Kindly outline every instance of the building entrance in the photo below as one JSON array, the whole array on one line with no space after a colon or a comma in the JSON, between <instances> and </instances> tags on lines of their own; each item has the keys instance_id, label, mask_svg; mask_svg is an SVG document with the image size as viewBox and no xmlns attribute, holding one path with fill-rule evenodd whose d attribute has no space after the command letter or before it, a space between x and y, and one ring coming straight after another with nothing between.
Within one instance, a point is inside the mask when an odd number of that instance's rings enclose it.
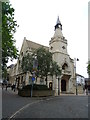
<instances>
[{"instance_id":1,"label":"building entrance","mask_svg":"<svg viewBox=\"0 0 90 120\"><path fill-rule=\"evenodd\" d=\"M50 82L49 85L50 90L52 90L52 82Z\"/></svg>"},{"instance_id":2,"label":"building entrance","mask_svg":"<svg viewBox=\"0 0 90 120\"><path fill-rule=\"evenodd\" d=\"M63 78L63 80L61 80L61 91L66 91L66 82Z\"/></svg>"}]
</instances>

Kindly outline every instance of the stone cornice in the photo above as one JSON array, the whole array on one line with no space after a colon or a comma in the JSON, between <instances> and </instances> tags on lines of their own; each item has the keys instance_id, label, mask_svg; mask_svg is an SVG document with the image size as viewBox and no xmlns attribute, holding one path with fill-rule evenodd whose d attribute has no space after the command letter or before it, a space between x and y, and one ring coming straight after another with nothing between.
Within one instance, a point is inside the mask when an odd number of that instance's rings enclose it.
<instances>
[{"instance_id":1,"label":"stone cornice","mask_svg":"<svg viewBox=\"0 0 90 120\"><path fill-rule=\"evenodd\" d=\"M64 53L59 51L55 51L51 52L51 53L55 54L53 53L58 53L63 54L69 56L68 53Z\"/></svg>"},{"instance_id":2,"label":"stone cornice","mask_svg":"<svg viewBox=\"0 0 90 120\"><path fill-rule=\"evenodd\" d=\"M62 42L66 44L67 44L67 40L64 38L60 38L62 37L54 38L55 37L51 38L50 43L49 41L49 45L54 42Z\"/></svg>"}]
</instances>

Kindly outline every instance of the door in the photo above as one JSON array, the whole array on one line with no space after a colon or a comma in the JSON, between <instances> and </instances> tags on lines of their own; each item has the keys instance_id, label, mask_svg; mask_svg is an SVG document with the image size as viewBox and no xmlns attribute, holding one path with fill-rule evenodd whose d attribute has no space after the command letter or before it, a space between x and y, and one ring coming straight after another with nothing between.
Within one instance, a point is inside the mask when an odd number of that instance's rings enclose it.
<instances>
[{"instance_id":1,"label":"door","mask_svg":"<svg viewBox=\"0 0 90 120\"><path fill-rule=\"evenodd\" d=\"M66 91L66 81L65 80L61 80L61 91Z\"/></svg>"},{"instance_id":2,"label":"door","mask_svg":"<svg viewBox=\"0 0 90 120\"><path fill-rule=\"evenodd\" d=\"M52 90L52 82L50 82L49 85L50 90Z\"/></svg>"}]
</instances>

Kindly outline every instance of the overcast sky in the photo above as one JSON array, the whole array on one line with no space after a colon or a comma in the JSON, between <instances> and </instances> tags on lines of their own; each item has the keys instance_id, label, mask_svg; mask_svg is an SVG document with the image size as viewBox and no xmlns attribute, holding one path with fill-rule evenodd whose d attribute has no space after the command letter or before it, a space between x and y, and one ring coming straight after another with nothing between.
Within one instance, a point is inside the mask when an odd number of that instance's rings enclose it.
<instances>
[{"instance_id":1,"label":"overcast sky","mask_svg":"<svg viewBox=\"0 0 90 120\"><path fill-rule=\"evenodd\" d=\"M46 46L49 46L49 42L51 38L54 34L54 27L56 23L57 17L58 15L62 24L62 32L65 38L67 39L68 43L68 53L72 59L77 58L79 58L79 61L77 61L76 66L76 72L84 76L84 77L88 77L86 68L88 59L88 1L90 0L25 0L10 0L10 2L14 8L15 10L15 21L16 19L19 26L19 28L17 28L17 32L15 34L16 43L16 47L20 50L24 37L28 38L27 39L37 43L39 43Z\"/></svg>"}]
</instances>

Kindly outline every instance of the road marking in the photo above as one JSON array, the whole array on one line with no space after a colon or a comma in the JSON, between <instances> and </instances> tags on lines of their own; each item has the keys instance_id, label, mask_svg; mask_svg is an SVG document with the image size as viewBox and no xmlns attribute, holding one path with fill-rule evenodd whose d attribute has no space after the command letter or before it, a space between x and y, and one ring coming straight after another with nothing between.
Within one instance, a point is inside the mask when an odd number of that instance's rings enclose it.
<instances>
[{"instance_id":1,"label":"road marking","mask_svg":"<svg viewBox=\"0 0 90 120\"><path fill-rule=\"evenodd\" d=\"M13 118L14 118L14 116L24 109L28 107L33 104L40 102L41 101L35 101L37 102L33 102L28 104L24 106L13 114L13 116L12 114L8 120L9 120Z\"/></svg>"},{"instance_id":2,"label":"road marking","mask_svg":"<svg viewBox=\"0 0 90 120\"><path fill-rule=\"evenodd\" d=\"M20 111L21 111L33 104L34 104L38 103L42 101L54 99L54 97L49 98L45 99L44 99L30 103L24 106L20 109L17 111L7 119L10 120L16 116L16 114L20 113Z\"/></svg>"}]
</instances>

